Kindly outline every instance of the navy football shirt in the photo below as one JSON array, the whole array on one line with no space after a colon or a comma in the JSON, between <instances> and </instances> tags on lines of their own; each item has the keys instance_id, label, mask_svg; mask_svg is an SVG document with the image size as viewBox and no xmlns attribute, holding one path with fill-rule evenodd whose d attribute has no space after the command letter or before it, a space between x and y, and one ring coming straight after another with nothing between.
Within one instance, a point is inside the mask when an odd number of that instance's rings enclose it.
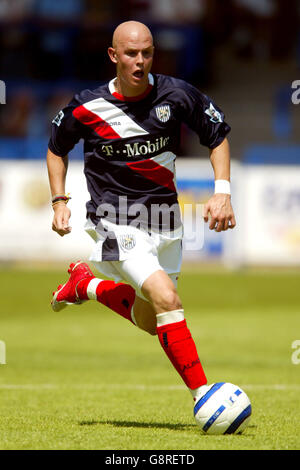
<instances>
[{"instance_id":1,"label":"navy football shirt","mask_svg":"<svg viewBox=\"0 0 300 470\"><path fill-rule=\"evenodd\" d=\"M87 214L96 224L102 216L121 224L127 224L141 214L138 208L146 209L147 217L151 218L151 208L158 208L163 213L163 208L178 208L175 169L175 161L180 142L180 130L182 122L198 134L200 143L210 149L217 147L224 139L230 130L229 126L224 120L224 114L211 99L183 80L157 74L149 74L149 85L144 94L133 98L126 98L115 92L114 80L93 90L85 90L75 95L72 101L53 119L49 149L56 155L65 157L80 139L84 139L84 170L91 199L87 203ZM180 213L172 212L172 228L180 225ZM158 224L161 228L170 229L169 224L166 228L161 214ZM157 220L150 225L155 228Z\"/></svg>"}]
</instances>

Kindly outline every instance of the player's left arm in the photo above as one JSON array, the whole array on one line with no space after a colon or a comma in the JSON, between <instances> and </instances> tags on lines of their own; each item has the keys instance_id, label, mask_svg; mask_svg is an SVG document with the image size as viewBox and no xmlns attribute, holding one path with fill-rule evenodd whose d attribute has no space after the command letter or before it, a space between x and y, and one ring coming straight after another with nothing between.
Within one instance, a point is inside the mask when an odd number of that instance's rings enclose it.
<instances>
[{"instance_id":1,"label":"player's left arm","mask_svg":"<svg viewBox=\"0 0 300 470\"><path fill-rule=\"evenodd\" d=\"M229 228L233 229L236 225L236 222L234 213L231 202L231 195L224 192L216 192L208 201L205 205L203 214L205 223L209 221L209 228L218 232L225 231ZM210 158L214 173L215 181L221 180L230 182L230 150L227 138L225 138L222 143L210 151Z\"/></svg>"}]
</instances>

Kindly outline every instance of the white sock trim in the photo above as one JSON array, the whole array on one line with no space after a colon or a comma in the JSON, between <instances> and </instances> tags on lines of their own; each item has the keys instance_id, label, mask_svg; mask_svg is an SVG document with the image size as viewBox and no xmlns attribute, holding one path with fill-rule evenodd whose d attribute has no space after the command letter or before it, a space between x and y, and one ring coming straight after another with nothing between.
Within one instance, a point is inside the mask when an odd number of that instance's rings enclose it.
<instances>
[{"instance_id":1,"label":"white sock trim","mask_svg":"<svg viewBox=\"0 0 300 470\"><path fill-rule=\"evenodd\" d=\"M97 278L93 278L89 283L87 287L87 295L90 300L97 300L97 297L96 290L100 282L102 282L102 279Z\"/></svg>"},{"instance_id":2,"label":"white sock trim","mask_svg":"<svg viewBox=\"0 0 300 470\"><path fill-rule=\"evenodd\" d=\"M131 318L135 325L137 326L137 324L134 313L134 307L132 307L131 312Z\"/></svg>"},{"instance_id":3,"label":"white sock trim","mask_svg":"<svg viewBox=\"0 0 300 470\"><path fill-rule=\"evenodd\" d=\"M202 395L209 387L206 386L208 385L203 385L195 389L190 389L189 387L189 390L194 400L195 399L196 399Z\"/></svg>"},{"instance_id":4,"label":"white sock trim","mask_svg":"<svg viewBox=\"0 0 300 470\"><path fill-rule=\"evenodd\" d=\"M164 312L156 315L157 323L157 327L158 327L169 324L179 322L184 320L184 311L183 309L179 309L177 310L170 311L168 312Z\"/></svg>"}]
</instances>

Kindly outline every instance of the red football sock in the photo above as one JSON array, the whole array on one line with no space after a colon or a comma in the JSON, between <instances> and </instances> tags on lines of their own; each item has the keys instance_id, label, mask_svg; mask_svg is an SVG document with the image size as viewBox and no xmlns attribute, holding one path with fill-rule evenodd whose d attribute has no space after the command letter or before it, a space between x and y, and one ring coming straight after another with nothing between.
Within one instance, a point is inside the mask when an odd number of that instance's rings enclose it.
<instances>
[{"instance_id":1,"label":"red football sock","mask_svg":"<svg viewBox=\"0 0 300 470\"><path fill-rule=\"evenodd\" d=\"M122 283L115 283L115 281L95 279L85 279L79 282L77 286L77 293L80 299L83 300L94 299L111 309L120 315L134 323L131 315L131 311L135 300L135 290L130 285Z\"/></svg>"},{"instance_id":2,"label":"red football sock","mask_svg":"<svg viewBox=\"0 0 300 470\"><path fill-rule=\"evenodd\" d=\"M180 321L172 321L173 313L179 318L178 312L182 312L180 317L183 318L183 310L178 310L180 311L168 312L164 314L159 314L160 318L164 315L165 317L165 322L160 326L160 322L158 321L157 331L160 343L171 362L189 389L195 389L207 383L206 377L199 359L194 341L184 319ZM171 322L168 324L168 316Z\"/></svg>"}]
</instances>

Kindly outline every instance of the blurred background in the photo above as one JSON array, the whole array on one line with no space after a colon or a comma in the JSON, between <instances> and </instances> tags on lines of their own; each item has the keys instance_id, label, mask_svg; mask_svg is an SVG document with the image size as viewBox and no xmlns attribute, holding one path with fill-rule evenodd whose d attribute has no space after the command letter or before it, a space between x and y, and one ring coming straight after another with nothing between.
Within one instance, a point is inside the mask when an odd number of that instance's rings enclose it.
<instances>
[{"instance_id":1,"label":"blurred background","mask_svg":"<svg viewBox=\"0 0 300 470\"><path fill-rule=\"evenodd\" d=\"M199 239L191 253L186 252L186 259L220 262L234 266L253 264L298 265L300 261L300 107L292 103L292 83L300 77L300 0L294 0L116 0L0 0L0 79L6 83L6 104L0 104L0 259L4 262L18 259L59 260L77 255L88 256L90 245L82 246L82 227L85 214L84 204L88 197L82 174L82 147L81 143L70 153L71 163L67 189L72 193L73 234L60 240L51 231L52 217L45 162L51 120L76 92L84 88L94 88L111 79L116 73L106 54L114 28L121 22L130 19L145 22L153 32L156 51L153 71L185 79L211 97L222 108L231 127L232 179L233 201L239 225L230 235L211 233L204 227L204 245ZM213 191L213 177L206 149L199 146L198 137L183 126L177 174L181 205L203 203Z\"/></svg>"}]
</instances>

